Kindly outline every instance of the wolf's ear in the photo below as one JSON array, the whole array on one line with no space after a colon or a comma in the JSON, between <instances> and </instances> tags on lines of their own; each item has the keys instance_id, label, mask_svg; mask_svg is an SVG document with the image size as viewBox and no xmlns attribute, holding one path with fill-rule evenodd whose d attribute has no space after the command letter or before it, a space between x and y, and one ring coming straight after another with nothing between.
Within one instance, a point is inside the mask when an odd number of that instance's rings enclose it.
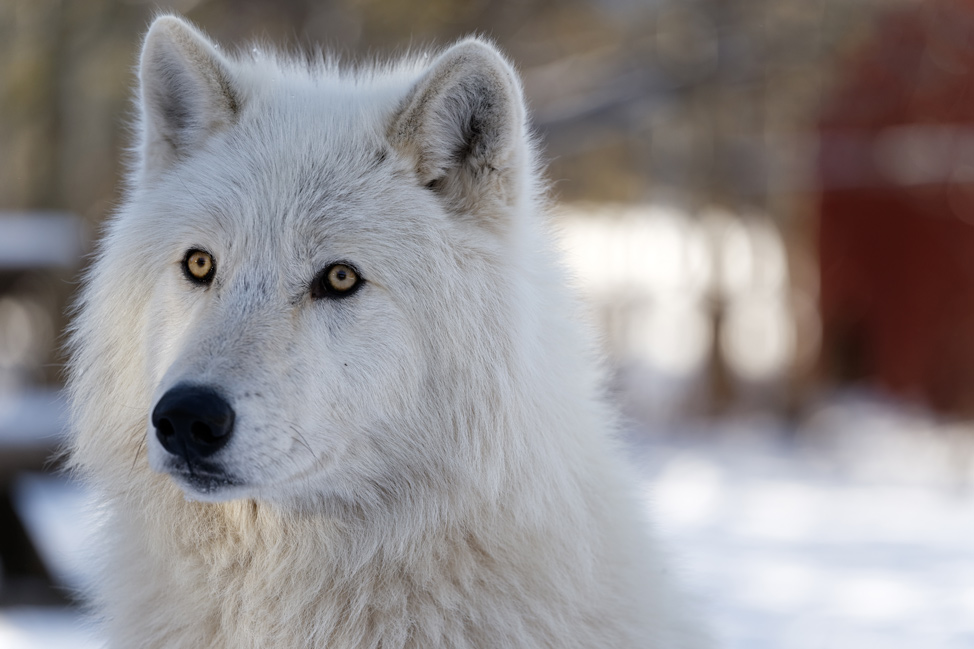
<instances>
[{"instance_id":1,"label":"wolf's ear","mask_svg":"<svg viewBox=\"0 0 974 649\"><path fill-rule=\"evenodd\" d=\"M210 134L234 121L239 109L239 99L231 83L226 61L209 40L187 22L175 16L161 16L153 22L145 38L140 61L140 82L143 137L142 162L144 172L151 173L162 170L198 145Z\"/></svg>"},{"instance_id":2,"label":"wolf's ear","mask_svg":"<svg viewBox=\"0 0 974 649\"><path fill-rule=\"evenodd\" d=\"M488 217L508 212L502 208L517 200L520 194L525 156L525 112L520 84L513 69L492 45L475 38L458 43L437 58L406 97L391 124L389 138L393 146L413 161L419 182L445 199L450 207L459 213Z\"/></svg>"}]
</instances>

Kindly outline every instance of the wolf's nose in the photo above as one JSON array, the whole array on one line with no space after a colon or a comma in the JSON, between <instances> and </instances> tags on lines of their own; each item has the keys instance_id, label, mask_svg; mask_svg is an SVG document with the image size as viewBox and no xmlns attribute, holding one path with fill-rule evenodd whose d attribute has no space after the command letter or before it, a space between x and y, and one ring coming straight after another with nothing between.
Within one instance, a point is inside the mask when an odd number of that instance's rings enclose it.
<instances>
[{"instance_id":1,"label":"wolf's nose","mask_svg":"<svg viewBox=\"0 0 974 649\"><path fill-rule=\"evenodd\" d=\"M156 430L156 436L164 448L171 454L182 456L188 461L209 456L225 446L232 434L235 414L229 403L216 391L210 387L180 384L166 391L153 410L151 420Z\"/></svg>"}]
</instances>

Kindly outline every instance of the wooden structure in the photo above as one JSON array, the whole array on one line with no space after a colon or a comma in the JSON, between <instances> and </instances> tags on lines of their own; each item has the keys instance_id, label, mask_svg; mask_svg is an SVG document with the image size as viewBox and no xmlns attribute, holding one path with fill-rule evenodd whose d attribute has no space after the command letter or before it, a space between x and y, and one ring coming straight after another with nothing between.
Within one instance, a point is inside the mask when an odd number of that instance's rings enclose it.
<instances>
[{"instance_id":1,"label":"wooden structure","mask_svg":"<svg viewBox=\"0 0 974 649\"><path fill-rule=\"evenodd\" d=\"M833 378L874 382L900 395L919 399L943 411L974 415L974 3L967 0L934 0L913 5L880 19L873 37L851 61L831 100L826 104L820 124L819 176L821 181L819 232L824 360Z\"/></svg>"}]
</instances>

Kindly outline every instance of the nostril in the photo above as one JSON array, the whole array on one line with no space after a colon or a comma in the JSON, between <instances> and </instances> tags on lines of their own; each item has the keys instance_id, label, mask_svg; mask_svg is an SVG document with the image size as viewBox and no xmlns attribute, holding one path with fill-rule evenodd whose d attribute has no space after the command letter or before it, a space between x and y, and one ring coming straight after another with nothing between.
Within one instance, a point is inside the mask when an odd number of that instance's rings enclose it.
<instances>
[{"instance_id":1,"label":"nostril","mask_svg":"<svg viewBox=\"0 0 974 649\"><path fill-rule=\"evenodd\" d=\"M172 437L175 433L173 425L169 419L161 419L155 422L156 431L159 437L168 439Z\"/></svg>"}]
</instances>

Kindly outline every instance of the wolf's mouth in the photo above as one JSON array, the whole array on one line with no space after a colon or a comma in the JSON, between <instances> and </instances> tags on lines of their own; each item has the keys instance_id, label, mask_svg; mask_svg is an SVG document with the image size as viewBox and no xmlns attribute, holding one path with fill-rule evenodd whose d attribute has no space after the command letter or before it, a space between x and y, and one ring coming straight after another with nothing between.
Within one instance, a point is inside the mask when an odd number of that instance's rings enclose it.
<instances>
[{"instance_id":1,"label":"wolf's mouth","mask_svg":"<svg viewBox=\"0 0 974 649\"><path fill-rule=\"evenodd\" d=\"M186 485L196 492L202 494L211 494L225 488L239 486L243 484L241 480L235 476L226 472L218 466L208 463L190 463L183 461L173 462L167 471L178 482Z\"/></svg>"}]
</instances>

